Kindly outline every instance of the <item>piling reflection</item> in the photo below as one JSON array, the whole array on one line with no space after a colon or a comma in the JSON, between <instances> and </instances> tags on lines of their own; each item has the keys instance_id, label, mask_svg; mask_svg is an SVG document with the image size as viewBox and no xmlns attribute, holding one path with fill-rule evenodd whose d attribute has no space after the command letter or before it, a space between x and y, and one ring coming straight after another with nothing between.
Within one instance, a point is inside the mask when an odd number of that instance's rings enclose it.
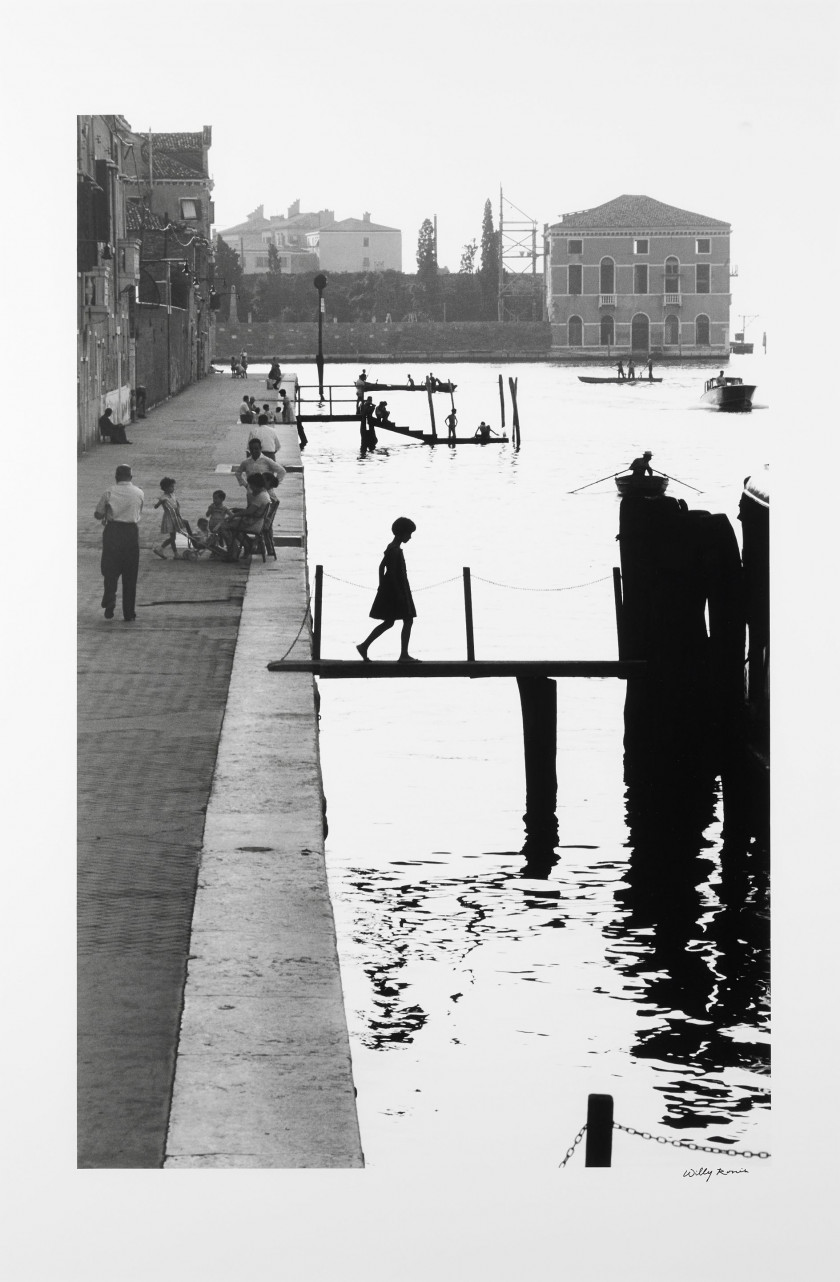
<instances>
[{"instance_id":1,"label":"piling reflection","mask_svg":"<svg viewBox=\"0 0 840 1282\"><path fill-rule=\"evenodd\" d=\"M665 753L634 732L631 720L626 741L625 772L629 856L625 882L614 894L620 915L605 931L615 942L609 953L613 964L631 983L641 1022L629 1053L640 1059L657 1061L663 1070L664 1124L674 1127L724 1128L714 1138L727 1143L726 1123L737 1114L768 1101L762 1077L770 1069L765 1027L768 1014L769 928L766 846L749 821L751 810L743 791L749 782L741 772L726 769L726 787L722 792L715 768L716 754L698 742ZM723 814L724 843L709 837Z\"/></svg>"}]
</instances>

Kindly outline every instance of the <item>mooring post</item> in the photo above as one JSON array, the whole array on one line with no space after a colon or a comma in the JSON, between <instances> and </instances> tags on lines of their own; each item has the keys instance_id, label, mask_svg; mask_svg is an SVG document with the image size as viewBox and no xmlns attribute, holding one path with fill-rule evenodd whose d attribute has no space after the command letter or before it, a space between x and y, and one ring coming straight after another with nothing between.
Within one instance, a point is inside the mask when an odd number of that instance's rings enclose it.
<instances>
[{"instance_id":1,"label":"mooring post","mask_svg":"<svg viewBox=\"0 0 840 1282\"><path fill-rule=\"evenodd\" d=\"M501 407L501 427L504 429L506 421L505 416L505 408L504 391L503 376L500 372L498 376Z\"/></svg>"},{"instance_id":2,"label":"mooring post","mask_svg":"<svg viewBox=\"0 0 840 1282\"><path fill-rule=\"evenodd\" d=\"M513 443L517 448L521 444L517 397L517 392L518 378L509 377L509 383L512 405L512 439Z\"/></svg>"},{"instance_id":3,"label":"mooring post","mask_svg":"<svg viewBox=\"0 0 840 1282\"><path fill-rule=\"evenodd\" d=\"M436 440L437 438L433 400L433 393L431 387L427 387L427 391L431 424L433 440Z\"/></svg>"},{"instance_id":4,"label":"mooring post","mask_svg":"<svg viewBox=\"0 0 840 1282\"><path fill-rule=\"evenodd\" d=\"M556 765L557 743L557 683L550 678L539 676L516 677L522 711L526 786L526 811L524 817L529 849L547 858L557 844L558 834L556 811L557 803L557 782Z\"/></svg>"},{"instance_id":5,"label":"mooring post","mask_svg":"<svg viewBox=\"0 0 840 1282\"><path fill-rule=\"evenodd\" d=\"M467 654L467 660L471 662L475 660L475 656L471 588L471 575L469 567L463 567L463 576L465 611Z\"/></svg>"},{"instance_id":6,"label":"mooring post","mask_svg":"<svg viewBox=\"0 0 840 1282\"><path fill-rule=\"evenodd\" d=\"M313 622L313 660L320 660L321 640L322 599L323 569L322 565L316 565L315 574L315 598Z\"/></svg>"},{"instance_id":7,"label":"mooring post","mask_svg":"<svg viewBox=\"0 0 840 1282\"><path fill-rule=\"evenodd\" d=\"M589 1094L588 1099L585 1163L585 1167L611 1167L613 1120L613 1096L604 1094Z\"/></svg>"},{"instance_id":8,"label":"mooring post","mask_svg":"<svg viewBox=\"0 0 840 1282\"><path fill-rule=\"evenodd\" d=\"M621 573L619 567L614 567L612 572L613 578L614 595L617 635L618 656L620 660L625 657L625 650L623 637L622 618L622 594Z\"/></svg>"}]
</instances>

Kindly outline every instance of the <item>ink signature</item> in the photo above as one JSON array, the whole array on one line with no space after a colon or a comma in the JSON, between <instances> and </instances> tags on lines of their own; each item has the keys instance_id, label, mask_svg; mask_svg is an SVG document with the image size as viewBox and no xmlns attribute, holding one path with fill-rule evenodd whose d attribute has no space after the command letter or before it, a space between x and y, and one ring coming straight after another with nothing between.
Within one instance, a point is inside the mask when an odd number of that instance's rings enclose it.
<instances>
[{"instance_id":1,"label":"ink signature","mask_svg":"<svg viewBox=\"0 0 840 1282\"><path fill-rule=\"evenodd\" d=\"M706 1182L714 1176L725 1176L739 1174L749 1174L747 1168L727 1169L722 1168L712 1169L703 1167L701 1168L690 1168L683 1171L683 1178L705 1178Z\"/></svg>"}]
</instances>

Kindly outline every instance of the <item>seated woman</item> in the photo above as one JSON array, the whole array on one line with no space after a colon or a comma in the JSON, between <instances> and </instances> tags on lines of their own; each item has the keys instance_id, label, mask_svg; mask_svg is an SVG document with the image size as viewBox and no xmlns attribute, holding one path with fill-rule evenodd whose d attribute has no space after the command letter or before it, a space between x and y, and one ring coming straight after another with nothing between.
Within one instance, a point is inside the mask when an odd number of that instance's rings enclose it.
<instances>
[{"instance_id":1,"label":"seated woman","mask_svg":"<svg viewBox=\"0 0 840 1282\"><path fill-rule=\"evenodd\" d=\"M272 361L268 376L268 383L274 390L278 390L282 379L282 375L277 356Z\"/></svg>"},{"instance_id":2,"label":"seated woman","mask_svg":"<svg viewBox=\"0 0 840 1282\"><path fill-rule=\"evenodd\" d=\"M232 509L231 514L219 526L218 533L232 560L237 560L242 550L243 542L241 537L242 533L256 533L261 529L270 501L269 493L265 489L263 473L255 472L248 476L248 504L245 509L237 508Z\"/></svg>"}]
</instances>

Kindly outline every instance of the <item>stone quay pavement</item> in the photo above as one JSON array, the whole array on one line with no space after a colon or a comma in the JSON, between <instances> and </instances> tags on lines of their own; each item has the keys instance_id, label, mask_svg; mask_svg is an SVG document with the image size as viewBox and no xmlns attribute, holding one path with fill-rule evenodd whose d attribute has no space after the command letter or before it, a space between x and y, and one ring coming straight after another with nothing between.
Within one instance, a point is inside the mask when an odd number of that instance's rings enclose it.
<instances>
[{"instance_id":1,"label":"stone quay pavement","mask_svg":"<svg viewBox=\"0 0 840 1282\"><path fill-rule=\"evenodd\" d=\"M174 476L182 514L194 527L219 487L237 507L245 496L229 468L244 457L246 430L237 420L242 391L270 401L263 379L236 380L214 373L128 427L130 446L99 445L78 461L78 1167L358 1167L363 1165L332 910L326 878L315 684L310 676L268 673L265 665L291 648L295 658L310 658L303 473L295 426L280 426L281 462L290 469L278 492L277 561L242 563L160 560L151 550L160 540L159 481ZM128 463L145 494L136 623L123 622L118 598L115 620L105 621L101 606L101 527L92 513L119 463Z\"/></svg>"}]
</instances>

